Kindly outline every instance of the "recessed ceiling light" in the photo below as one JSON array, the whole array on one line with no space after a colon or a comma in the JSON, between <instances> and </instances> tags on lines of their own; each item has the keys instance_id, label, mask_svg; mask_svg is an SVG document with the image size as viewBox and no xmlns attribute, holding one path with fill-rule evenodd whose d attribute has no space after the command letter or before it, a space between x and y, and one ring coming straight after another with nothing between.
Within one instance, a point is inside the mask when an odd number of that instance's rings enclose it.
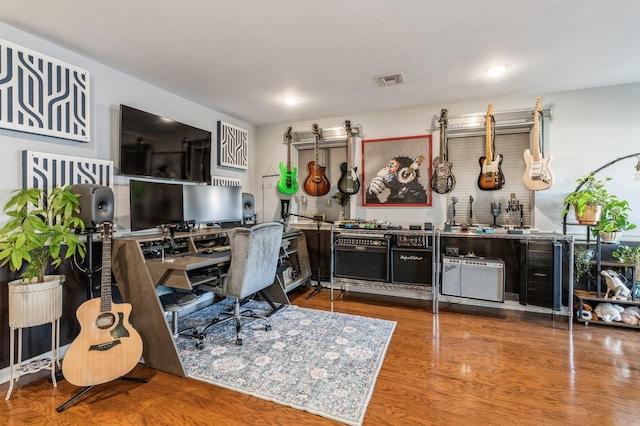
<instances>
[{"instance_id":1,"label":"recessed ceiling light","mask_svg":"<svg viewBox=\"0 0 640 426\"><path fill-rule=\"evenodd\" d=\"M496 77L500 76L505 73L506 69L506 66L502 65L498 65L492 67L488 69L487 74L491 77Z\"/></svg>"},{"instance_id":2,"label":"recessed ceiling light","mask_svg":"<svg viewBox=\"0 0 640 426\"><path fill-rule=\"evenodd\" d=\"M284 103L287 105L293 105L297 104L298 100L294 97L287 97L284 99Z\"/></svg>"}]
</instances>

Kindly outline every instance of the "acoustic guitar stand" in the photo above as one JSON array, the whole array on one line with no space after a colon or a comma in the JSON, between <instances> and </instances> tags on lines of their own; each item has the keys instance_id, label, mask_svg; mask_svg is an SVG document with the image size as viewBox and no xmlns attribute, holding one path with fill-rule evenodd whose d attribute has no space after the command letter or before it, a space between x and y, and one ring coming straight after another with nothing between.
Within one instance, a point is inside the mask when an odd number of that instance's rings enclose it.
<instances>
[{"instance_id":1,"label":"acoustic guitar stand","mask_svg":"<svg viewBox=\"0 0 640 426\"><path fill-rule=\"evenodd\" d=\"M87 282L87 300L93 298L93 284L95 271L93 265L93 235L96 231L97 228L92 227L86 229L87 235ZM95 387L97 385L91 385L85 387L66 402L56 408L56 412L61 412L71 405L81 397ZM148 378L122 377L117 380L130 381L144 383L148 383ZM65 377L60 373L61 378Z\"/></svg>"}]
</instances>

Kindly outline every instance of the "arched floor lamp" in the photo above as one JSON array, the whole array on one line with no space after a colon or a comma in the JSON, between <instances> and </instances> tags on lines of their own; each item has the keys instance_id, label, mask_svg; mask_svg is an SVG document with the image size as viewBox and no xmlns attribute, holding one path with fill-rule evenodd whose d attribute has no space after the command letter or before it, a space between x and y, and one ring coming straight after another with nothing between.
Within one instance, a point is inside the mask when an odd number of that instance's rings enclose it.
<instances>
[{"instance_id":1,"label":"arched floor lamp","mask_svg":"<svg viewBox=\"0 0 640 426\"><path fill-rule=\"evenodd\" d=\"M634 179L640 180L640 152L631 154L620 157L603 165L590 173L588 176L592 176L604 169L622 160L634 157L638 157L638 162L635 167ZM563 234L566 234L567 230L567 216L569 215L564 215L563 220ZM585 182L581 182L576 188L573 192L577 192L582 186ZM565 209L568 211L570 207L570 204L566 204Z\"/></svg>"}]
</instances>

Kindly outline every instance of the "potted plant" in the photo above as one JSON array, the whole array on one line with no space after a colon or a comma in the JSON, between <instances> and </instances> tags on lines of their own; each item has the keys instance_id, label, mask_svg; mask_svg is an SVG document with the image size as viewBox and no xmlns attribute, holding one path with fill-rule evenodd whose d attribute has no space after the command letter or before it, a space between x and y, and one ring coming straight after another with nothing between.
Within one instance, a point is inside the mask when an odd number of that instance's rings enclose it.
<instances>
[{"instance_id":1,"label":"potted plant","mask_svg":"<svg viewBox=\"0 0 640 426\"><path fill-rule=\"evenodd\" d=\"M624 200L619 200L613 196L604 202L601 218L599 222L591 230L594 236L600 235L603 241L615 241L619 239L622 231L633 230L637 226L629 221L628 214L631 210L628 201Z\"/></svg>"},{"instance_id":2,"label":"potted plant","mask_svg":"<svg viewBox=\"0 0 640 426\"><path fill-rule=\"evenodd\" d=\"M64 260L77 254L83 259L86 252L85 245L77 234L77 230L84 230L84 222L74 215L80 212L79 195L73 193L70 186L54 188L48 192L38 188L26 188L15 191L4 207L4 212L9 216L9 220L0 230L0 266L8 265L11 271L21 271L19 279L9 283L9 322L11 327L24 327L50 322L53 315L61 314L61 304L62 292L60 275L48 276L44 274L48 265L57 268ZM66 244L66 251L63 256L63 248Z\"/></svg>"},{"instance_id":3,"label":"potted plant","mask_svg":"<svg viewBox=\"0 0 640 426\"><path fill-rule=\"evenodd\" d=\"M615 198L615 195L610 194L605 187L605 181L612 180L608 176L604 181L596 179L593 172L577 180L578 186L576 190L567 195L564 200L565 208L561 214L564 218L568 213L571 206L574 208L576 218L580 224L591 225L597 225L600 220L604 204L606 204L611 198Z\"/></svg>"}]
</instances>

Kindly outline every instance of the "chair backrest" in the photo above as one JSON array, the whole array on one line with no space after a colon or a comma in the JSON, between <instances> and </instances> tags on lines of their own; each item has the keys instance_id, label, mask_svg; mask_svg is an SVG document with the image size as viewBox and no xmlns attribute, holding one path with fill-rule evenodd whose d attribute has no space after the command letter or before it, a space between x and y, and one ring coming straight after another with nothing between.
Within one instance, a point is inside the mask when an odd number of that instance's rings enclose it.
<instances>
[{"instance_id":1,"label":"chair backrest","mask_svg":"<svg viewBox=\"0 0 640 426\"><path fill-rule=\"evenodd\" d=\"M231 261L227 277L224 286L224 291L228 297L244 298L269 286L274 282L280 250L282 242L283 225L278 222L268 222L248 228L235 228L228 232L231 252Z\"/></svg>"}]
</instances>

